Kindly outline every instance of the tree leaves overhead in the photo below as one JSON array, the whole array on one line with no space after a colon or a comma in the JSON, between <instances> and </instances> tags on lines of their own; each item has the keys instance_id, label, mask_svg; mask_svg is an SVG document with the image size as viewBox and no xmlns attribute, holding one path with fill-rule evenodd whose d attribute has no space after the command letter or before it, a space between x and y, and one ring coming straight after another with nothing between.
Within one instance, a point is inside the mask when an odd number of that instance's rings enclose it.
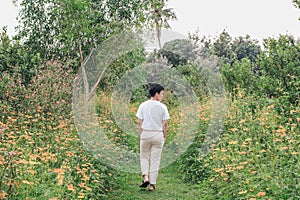
<instances>
[{"instance_id":1,"label":"tree leaves overhead","mask_svg":"<svg viewBox=\"0 0 300 200\"><path fill-rule=\"evenodd\" d=\"M94 48L111 35L119 32L129 27L141 27L146 20L145 16L149 8L144 6L144 1L138 0L125 0L123 1L109 0L23 0L19 3L21 8L19 18L19 24L17 38L23 42L31 52L39 52L42 58L46 60L51 59L57 59L73 63L73 67L78 67L80 57L78 48L82 46L83 57L87 56L92 48Z\"/></svg>"},{"instance_id":2,"label":"tree leaves overhead","mask_svg":"<svg viewBox=\"0 0 300 200\"><path fill-rule=\"evenodd\" d=\"M145 17L144 13L145 11L143 5L142 7L143 1L144 0L124 0L120 1L116 0L108 0L106 3L106 9L108 10L107 15L106 17L112 21L119 21L124 24L135 26L141 26L145 21Z\"/></svg>"},{"instance_id":3,"label":"tree leaves overhead","mask_svg":"<svg viewBox=\"0 0 300 200\"><path fill-rule=\"evenodd\" d=\"M300 9L300 0L293 0L294 5L298 8ZM298 19L300 20L300 16Z\"/></svg>"},{"instance_id":4,"label":"tree leaves overhead","mask_svg":"<svg viewBox=\"0 0 300 200\"><path fill-rule=\"evenodd\" d=\"M87 49L95 45L96 41L103 40L103 36L105 32L105 26L107 22L104 17L104 8L99 5L92 4L92 1L82 0L38 0L24 0L21 2L20 21L18 36L31 50L40 52L42 57L46 59L55 59L66 60L77 56L78 40L79 36L81 44Z\"/></svg>"},{"instance_id":5,"label":"tree leaves overhead","mask_svg":"<svg viewBox=\"0 0 300 200\"><path fill-rule=\"evenodd\" d=\"M258 41L254 40L251 39L249 35L244 36L246 37L239 37L234 39L231 45L231 48L234 53L236 59L241 61L244 58L249 58L251 62L255 62L257 58L261 51L259 44L258 46Z\"/></svg>"},{"instance_id":6,"label":"tree leaves overhead","mask_svg":"<svg viewBox=\"0 0 300 200\"><path fill-rule=\"evenodd\" d=\"M230 46L232 38L231 37L228 33L224 30L219 36L213 44L212 51L213 49L213 54L217 56L225 59L225 62L231 61L233 57L233 53Z\"/></svg>"},{"instance_id":7,"label":"tree leaves overhead","mask_svg":"<svg viewBox=\"0 0 300 200\"><path fill-rule=\"evenodd\" d=\"M167 58L168 62L168 63L172 65L172 67L175 67L179 65L183 65L187 63L189 59L190 60L195 59L195 55L194 53L196 46L192 44L193 43L189 40L185 39L176 39L165 43L162 50L162 55Z\"/></svg>"},{"instance_id":8,"label":"tree leaves overhead","mask_svg":"<svg viewBox=\"0 0 300 200\"><path fill-rule=\"evenodd\" d=\"M176 18L175 12L174 12L172 8L165 8L166 4L169 0L145 0L143 3L145 11L146 10L145 14L146 18L146 25L151 28L155 28L156 33L156 37L157 37L160 49L162 49L161 42L161 29L164 28L170 28L170 26L168 22L170 20L175 20Z\"/></svg>"},{"instance_id":9,"label":"tree leaves overhead","mask_svg":"<svg viewBox=\"0 0 300 200\"><path fill-rule=\"evenodd\" d=\"M202 38L199 37L199 33L197 32L194 34L190 34L190 38L196 45L201 47L199 50L198 54L206 57L210 55L216 55L221 59L223 63L229 63L231 66L236 60L240 61L244 58L248 58L251 62L255 62L257 58L261 52L261 49L259 45L257 40L252 40L248 34L244 37L241 36L236 38L232 38L229 33L224 30L220 35L212 40L212 39L204 37Z\"/></svg>"},{"instance_id":10,"label":"tree leaves overhead","mask_svg":"<svg viewBox=\"0 0 300 200\"><path fill-rule=\"evenodd\" d=\"M300 0L293 0L294 5L300 9Z\"/></svg>"}]
</instances>

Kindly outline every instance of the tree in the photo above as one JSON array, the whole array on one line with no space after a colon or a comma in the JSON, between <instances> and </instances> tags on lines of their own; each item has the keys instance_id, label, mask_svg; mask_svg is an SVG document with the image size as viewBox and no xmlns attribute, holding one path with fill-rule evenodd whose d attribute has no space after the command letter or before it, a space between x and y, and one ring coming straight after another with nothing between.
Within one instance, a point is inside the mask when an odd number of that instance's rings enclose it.
<instances>
[{"instance_id":1,"label":"tree","mask_svg":"<svg viewBox=\"0 0 300 200\"><path fill-rule=\"evenodd\" d=\"M249 35L246 35L246 37L239 37L234 39L231 45L231 50L233 51L234 55L235 58L240 61L244 58L249 58L251 62L255 62L258 56L261 52L261 49L259 45L257 40L251 40Z\"/></svg>"},{"instance_id":2,"label":"tree","mask_svg":"<svg viewBox=\"0 0 300 200\"><path fill-rule=\"evenodd\" d=\"M174 67L178 66L179 65L183 65L187 63L188 61L189 60L195 58L194 55L194 51L195 47L190 40L182 39L175 39L177 40L173 40L164 44L162 51L162 55L167 58L168 62Z\"/></svg>"},{"instance_id":3,"label":"tree","mask_svg":"<svg viewBox=\"0 0 300 200\"><path fill-rule=\"evenodd\" d=\"M248 58L251 62L255 62L258 56L262 52L257 40L252 40L248 34L244 37L241 36L236 38L232 38L229 33L224 30L218 37L213 40L204 36L205 37L200 38L198 31L194 34L190 34L190 40L194 42L195 45L199 47L197 54L207 58L211 55L215 55L219 57L224 64L228 63L231 65L236 61L240 61L244 58Z\"/></svg>"},{"instance_id":4,"label":"tree","mask_svg":"<svg viewBox=\"0 0 300 200\"><path fill-rule=\"evenodd\" d=\"M294 5L298 8L300 9L300 0L293 0ZM300 20L300 16L298 19Z\"/></svg>"},{"instance_id":5,"label":"tree","mask_svg":"<svg viewBox=\"0 0 300 200\"><path fill-rule=\"evenodd\" d=\"M219 36L212 44L212 50L213 54L224 60L225 63L231 63L234 57L234 55L231 48L231 43L232 39L228 32L227 32L224 30Z\"/></svg>"},{"instance_id":6,"label":"tree","mask_svg":"<svg viewBox=\"0 0 300 200\"><path fill-rule=\"evenodd\" d=\"M264 40L264 51L260 56L258 62L261 70L262 76L259 77L259 86L261 89L261 93L265 94L272 97L286 98L289 102L294 103L299 102L300 96L300 92L299 88L300 82L300 42L295 40L292 36L285 35L281 35L278 40L271 38Z\"/></svg>"},{"instance_id":7,"label":"tree","mask_svg":"<svg viewBox=\"0 0 300 200\"><path fill-rule=\"evenodd\" d=\"M222 68L222 72L224 84L227 89L231 94L236 95L238 91L238 89L243 89L247 91L247 93L252 93L254 92L256 87L255 82L256 77L254 73L253 67L253 63L248 59L250 58L244 58L241 60L236 60L231 66L229 63L225 64Z\"/></svg>"},{"instance_id":8,"label":"tree","mask_svg":"<svg viewBox=\"0 0 300 200\"><path fill-rule=\"evenodd\" d=\"M35 75L36 71L35 68L41 64L40 54L29 51L18 41L10 38L7 34L7 29L5 26L0 33L0 76L5 72L12 76L16 76L22 80L24 84L28 84L31 78Z\"/></svg>"},{"instance_id":9,"label":"tree","mask_svg":"<svg viewBox=\"0 0 300 200\"><path fill-rule=\"evenodd\" d=\"M293 0L294 5L299 8L300 8L300 0Z\"/></svg>"},{"instance_id":10,"label":"tree","mask_svg":"<svg viewBox=\"0 0 300 200\"><path fill-rule=\"evenodd\" d=\"M140 27L145 20L145 8L141 0L125 0L127 1L103 0L22 0L20 4L21 10L20 9L19 24L17 38L22 41L27 48L32 52L36 52L40 53L41 57L46 60L51 59L57 59L70 62L73 68L77 69L80 64L86 57L90 53L91 49L97 46L107 38L112 35L118 33L126 28L135 26Z\"/></svg>"},{"instance_id":11,"label":"tree","mask_svg":"<svg viewBox=\"0 0 300 200\"><path fill-rule=\"evenodd\" d=\"M160 51L162 49L161 42L161 29L164 28L170 28L169 22L167 21L176 19L176 16L172 8L165 8L167 0L146 0L144 1L145 9L149 11L145 13L145 16L149 16L145 19L150 27L151 28L155 28L156 34L157 40L158 38L159 47Z\"/></svg>"},{"instance_id":12,"label":"tree","mask_svg":"<svg viewBox=\"0 0 300 200\"><path fill-rule=\"evenodd\" d=\"M17 38L22 41L27 48L32 52L39 52L42 58L46 60L53 59L58 59L63 61L75 59L75 63L79 61L79 45L83 46L83 56L87 55L92 47L96 45L97 42L102 41L105 31L104 27L107 22L104 18L104 6L92 4L92 1L84 0L22 0L20 4L21 9L19 19L20 17ZM77 66L73 66L74 68L78 67L78 63ZM77 42L79 38L80 43Z\"/></svg>"}]
</instances>

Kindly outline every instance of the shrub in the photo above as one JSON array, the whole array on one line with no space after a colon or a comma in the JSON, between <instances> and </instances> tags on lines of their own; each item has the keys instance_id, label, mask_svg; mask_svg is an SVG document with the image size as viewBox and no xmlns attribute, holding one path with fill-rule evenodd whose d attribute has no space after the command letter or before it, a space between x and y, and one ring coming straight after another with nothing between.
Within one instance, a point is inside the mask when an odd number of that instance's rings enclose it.
<instances>
[{"instance_id":1,"label":"shrub","mask_svg":"<svg viewBox=\"0 0 300 200\"><path fill-rule=\"evenodd\" d=\"M252 93L255 91L256 87L256 77L254 73L254 64L250 62L250 60L246 58L245 58L240 61L235 61L232 65L232 66L229 64L225 64L222 68L222 76L224 84L228 92L232 94L232 95L236 95L237 91L240 89L246 90L247 92Z\"/></svg>"},{"instance_id":2,"label":"shrub","mask_svg":"<svg viewBox=\"0 0 300 200\"><path fill-rule=\"evenodd\" d=\"M299 135L297 132L299 129L299 106L294 106L290 105L290 112L288 117L281 115L285 108L278 99L273 99L263 98L238 92L236 100L229 102L229 105L223 133L217 144L213 146L211 152L204 157L200 157L195 148L181 161L181 169L186 180L197 182L202 185L210 185L207 189L213 191L214 198L219 199L245 199L261 197L265 198L288 199L299 198L299 168L297 161L299 158L299 145L298 147ZM193 146L199 147L202 141L195 140Z\"/></svg>"},{"instance_id":3,"label":"shrub","mask_svg":"<svg viewBox=\"0 0 300 200\"><path fill-rule=\"evenodd\" d=\"M0 106L0 147L1 151L0 156L0 193L4 198L13 199L25 199L29 197L37 199L76 199L80 198L91 199L99 199L103 198L114 180L111 177L112 170L102 164L91 155L83 149L83 146L72 124L72 97L73 75L69 69L65 69L63 65L58 62L50 62L38 68L37 74L28 85L25 85L20 76L12 76L7 73L3 74L0 79L0 89L1 93Z\"/></svg>"},{"instance_id":4,"label":"shrub","mask_svg":"<svg viewBox=\"0 0 300 200\"><path fill-rule=\"evenodd\" d=\"M270 97L277 97L286 96L291 103L296 103L300 98L300 92L299 88L300 84L300 43L291 36L287 36L281 35L278 40L271 38L264 40L265 49L263 53L259 58L259 66L262 75L258 81L259 92L260 92Z\"/></svg>"}]
</instances>

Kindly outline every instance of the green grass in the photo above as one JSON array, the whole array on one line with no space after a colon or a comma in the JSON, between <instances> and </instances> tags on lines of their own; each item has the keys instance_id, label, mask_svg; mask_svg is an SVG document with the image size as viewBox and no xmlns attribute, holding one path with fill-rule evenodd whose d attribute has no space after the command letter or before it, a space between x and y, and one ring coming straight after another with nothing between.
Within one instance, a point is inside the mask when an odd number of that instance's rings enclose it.
<instances>
[{"instance_id":1,"label":"green grass","mask_svg":"<svg viewBox=\"0 0 300 200\"><path fill-rule=\"evenodd\" d=\"M157 182L155 191L149 191L146 189L142 189L138 186L141 183L142 179L141 175L137 173L121 173L117 178L117 184L115 188L111 188L111 190L108 194L107 199L115 199L130 200L134 199L136 200L140 199L167 200L165 199L179 200L186 199L184 200L205 199L210 199L209 197L210 195L208 190L202 190L203 185L185 183L179 176L175 165L173 164L159 171L159 176Z\"/></svg>"}]
</instances>

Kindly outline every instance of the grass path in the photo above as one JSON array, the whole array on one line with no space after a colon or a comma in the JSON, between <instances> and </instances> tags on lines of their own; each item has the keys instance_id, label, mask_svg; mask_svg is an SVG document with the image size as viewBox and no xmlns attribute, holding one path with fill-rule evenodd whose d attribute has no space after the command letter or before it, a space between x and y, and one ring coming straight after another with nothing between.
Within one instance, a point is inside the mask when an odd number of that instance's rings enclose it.
<instances>
[{"instance_id":1,"label":"grass path","mask_svg":"<svg viewBox=\"0 0 300 200\"><path fill-rule=\"evenodd\" d=\"M177 175L176 166L173 165L160 170L155 192L150 192L146 189L140 189L139 185L142 180L141 176L138 174L127 173L123 173L120 177L117 178L117 188L113 188L108 194L108 199L115 200L113 199L132 200L146 199L165 200L189 200L208 199L209 194L208 193L207 188L203 191L200 184L188 184L183 182Z\"/></svg>"}]
</instances>

